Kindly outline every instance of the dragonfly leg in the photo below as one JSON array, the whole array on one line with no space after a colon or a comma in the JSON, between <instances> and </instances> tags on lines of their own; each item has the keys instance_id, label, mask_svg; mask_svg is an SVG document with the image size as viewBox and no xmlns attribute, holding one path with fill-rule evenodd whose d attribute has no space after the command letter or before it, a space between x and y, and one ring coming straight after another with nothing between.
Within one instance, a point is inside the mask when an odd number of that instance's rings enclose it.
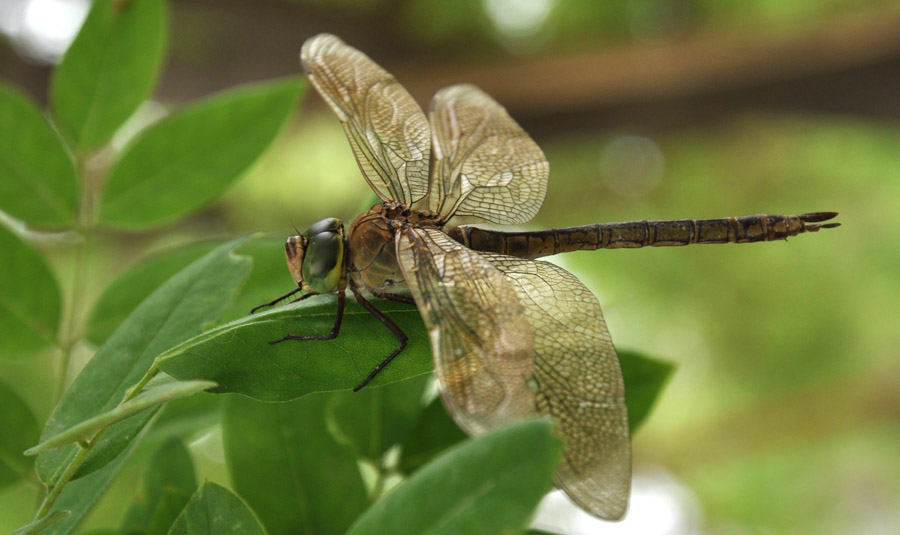
<instances>
[{"instance_id":1,"label":"dragonfly leg","mask_svg":"<svg viewBox=\"0 0 900 535\"><path fill-rule=\"evenodd\" d=\"M274 344L289 340L331 340L337 338L341 327L345 305L345 290L341 288L338 292L338 305L335 320L329 334L325 335L300 335L288 334L279 339L268 342ZM311 295L316 295L311 293L300 297L297 301L301 300Z\"/></svg>"},{"instance_id":2,"label":"dragonfly leg","mask_svg":"<svg viewBox=\"0 0 900 535\"><path fill-rule=\"evenodd\" d=\"M273 306L282 301L301 291L303 288L297 287L291 291L270 301L257 306L250 310L250 314L254 314L259 309ZM289 302L291 303L301 301L312 295L316 295L316 293L312 292L303 295L300 297Z\"/></svg>"},{"instance_id":3,"label":"dragonfly leg","mask_svg":"<svg viewBox=\"0 0 900 535\"><path fill-rule=\"evenodd\" d=\"M373 296L386 300L398 302L406 304L415 304L414 299L410 296L399 294L394 293L376 292L372 292Z\"/></svg>"},{"instance_id":4,"label":"dragonfly leg","mask_svg":"<svg viewBox=\"0 0 900 535\"><path fill-rule=\"evenodd\" d=\"M395 350L373 369L373 370L358 386L354 388L354 393L360 390L365 386L399 354L405 349L408 341L408 335L386 315L355 291L354 294L359 304L391 330L397 339L400 345ZM394 296L398 298L403 298L407 297L396 294L383 294L377 296L395 300L387 296ZM412 302L411 297L409 302Z\"/></svg>"}]
</instances>

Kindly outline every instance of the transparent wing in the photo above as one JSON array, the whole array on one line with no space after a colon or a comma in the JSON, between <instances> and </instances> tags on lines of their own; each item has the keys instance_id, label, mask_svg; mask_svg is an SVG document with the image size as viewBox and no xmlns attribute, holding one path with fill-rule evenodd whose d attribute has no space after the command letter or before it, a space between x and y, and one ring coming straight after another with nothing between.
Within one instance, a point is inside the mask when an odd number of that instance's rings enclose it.
<instances>
[{"instance_id":1,"label":"transparent wing","mask_svg":"<svg viewBox=\"0 0 900 535\"><path fill-rule=\"evenodd\" d=\"M552 416L567 445L555 482L579 505L599 518L618 519L625 513L630 490L631 455L624 387L616 353L595 296L571 274L552 264L488 253L474 253L436 230L411 229L398 234L397 254L401 269L429 331L436 369L445 404L460 426L472 434L535 415Z\"/></svg>"},{"instance_id":2,"label":"transparent wing","mask_svg":"<svg viewBox=\"0 0 900 535\"><path fill-rule=\"evenodd\" d=\"M304 69L313 85L339 118L363 175L376 194L384 201L397 201L407 206L427 194L430 157L430 126L420 107L394 77L361 52L347 45L337 37L329 34L321 34L307 40L302 47L301 60Z\"/></svg>"},{"instance_id":3,"label":"transparent wing","mask_svg":"<svg viewBox=\"0 0 900 535\"><path fill-rule=\"evenodd\" d=\"M623 381L617 355L596 298L576 277L554 264L482 252L485 259L502 272L515 291L531 329L534 351L535 404L539 413L552 417L567 446L556 476L556 484L584 509L601 518L618 519L624 515L629 497L631 478L631 450Z\"/></svg>"},{"instance_id":4,"label":"transparent wing","mask_svg":"<svg viewBox=\"0 0 900 535\"><path fill-rule=\"evenodd\" d=\"M536 214L544 200L549 173L549 165L541 149L495 100L474 86L462 84L444 88L435 95L430 110L434 153L428 197L417 207L439 213L445 222L453 214L478 218L484 221L503 224L520 224L528 221Z\"/></svg>"},{"instance_id":5,"label":"transparent wing","mask_svg":"<svg viewBox=\"0 0 900 535\"><path fill-rule=\"evenodd\" d=\"M476 253L453 241L440 231L411 228L398 233L397 244L398 260L407 283L428 329L435 361L435 369L446 407L459 425L469 433L474 434L535 414L533 392L529 385L533 365L530 329L514 291L502 273Z\"/></svg>"}]
</instances>

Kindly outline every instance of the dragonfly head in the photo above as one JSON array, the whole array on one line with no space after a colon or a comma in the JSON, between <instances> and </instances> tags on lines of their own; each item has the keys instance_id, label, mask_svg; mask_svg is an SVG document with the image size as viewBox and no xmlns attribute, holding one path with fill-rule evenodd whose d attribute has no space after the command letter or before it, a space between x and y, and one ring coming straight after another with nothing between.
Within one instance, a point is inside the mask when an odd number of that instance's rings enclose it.
<instances>
[{"instance_id":1,"label":"dragonfly head","mask_svg":"<svg viewBox=\"0 0 900 535\"><path fill-rule=\"evenodd\" d=\"M329 293L336 289L341 279L344 253L344 225L339 219L327 218L315 223L300 235L290 237L286 240L285 249L287 264L292 277L299 287L319 293Z\"/></svg>"}]
</instances>

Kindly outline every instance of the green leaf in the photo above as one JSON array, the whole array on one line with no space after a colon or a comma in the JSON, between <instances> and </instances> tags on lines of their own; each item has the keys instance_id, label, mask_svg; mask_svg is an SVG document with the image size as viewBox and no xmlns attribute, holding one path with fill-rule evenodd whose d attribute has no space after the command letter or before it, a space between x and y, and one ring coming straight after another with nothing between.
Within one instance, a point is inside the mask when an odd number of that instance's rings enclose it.
<instances>
[{"instance_id":1,"label":"green leaf","mask_svg":"<svg viewBox=\"0 0 900 535\"><path fill-rule=\"evenodd\" d=\"M422 400L425 387L431 379L431 375L423 375L380 387L367 387L357 392L340 392L334 395L328 409L329 416L334 424L332 430L341 442L349 444L359 456L367 458L377 464L386 451L393 446L403 443L407 438L425 407Z\"/></svg>"},{"instance_id":2,"label":"green leaf","mask_svg":"<svg viewBox=\"0 0 900 535\"><path fill-rule=\"evenodd\" d=\"M299 78L232 90L210 98L159 121L140 134L112 166L100 207L100 221L112 227L132 229L145 228L173 221L218 196L256 160L268 146L291 114L303 85Z\"/></svg>"},{"instance_id":3,"label":"green leaf","mask_svg":"<svg viewBox=\"0 0 900 535\"><path fill-rule=\"evenodd\" d=\"M22 452L39 437L39 429L37 421L29 406L12 390L0 382L0 440L0 488L15 483L24 479L29 475L33 464L33 459L24 456Z\"/></svg>"},{"instance_id":4,"label":"green leaf","mask_svg":"<svg viewBox=\"0 0 900 535\"><path fill-rule=\"evenodd\" d=\"M648 358L629 350L619 350L619 357L625 381L630 430L633 434L645 420L659 395L674 370L674 364ZM401 469L406 473L411 473L437 454L449 447L463 440L467 437L447 413L440 399L435 399L424 412L403 446L401 464Z\"/></svg>"},{"instance_id":5,"label":"green leaf","mask_svg":"<svg viewBox=\"0 0 900 535\"><path fill-rule=\"evenodd\" d=\"M55 511L36 520L10 533L10 535L31 535L41 533L45 533L47 528L58 521L62 520L70 515L70 511Z\"/></svg>"},{"instance_id":6,"label":"green leaf","mask_svg":"<svg viewBox=\"0 0 900 535\"><path fill-rule=\"evenodd\" d=\"M161 0L95 0L91 9L79 33L54 72L50 90L50 99L55 117L63 132L82 150L88 150L106 141L150 93L155 85L163 53L165 35L165 3Z\"/></svg>"},{"instance_id":7,"label":"green leaf","mask_svg":"<svg viewBox=\"0 0 900 535\"><path fill-rule=\"evenodd\" d=\"M170 439L160 447L151 460L143 484L143 492L140 497L130 508L120 531L124 533L138 532L147 535L165 534L197 489L197 484L192 460L189 452L179 439Z\"/></svg>"},{"instance_id":8,"label":"green leaf","mask_svg":"<svg viewBox=\"0 0 900 535\"><path fill-rule=\"evenodd\" d=\"M84 477L74 481L70 481L64 488L48 514L52 515L58 511L65 511L70 513L41 534L52 535L69 535L97 501L119 471L136 445L142 437L143 433L139 432L137 437L128 444L122 454L100 469Z\"/></svg>"},{"instance_id":9,"label":"green leaf","mask_svg":"<svg viewBox=\"0 0 900 535\"><path fill-rule=\"evenodd\" d=\"M400 467L403 472L408 474L414 471L448 448L467 439L467 436L450 416L444 407L442 400L438 397L431 402L422 413L409 435L408 439L403 445Z\"/></svg>"},{"instance_id":10,"label":"green leaf","mask_svg":"<svg viewBox=\"0 0 900 535\"><path fill-rule=\"evenodd\" d=\"M0 209L12 216L34 225L59 226L72 224L76 220L78 205L78 181L73 161L54 130L34 105L26 97L0 82L0 178Z\"/></svg>"},{"instance_id":11,"label":"green leaf","mask_svg":"<svg viewBox=\"0 0 900 535\"><path fill-rule=\"evenodd\" d=\"M106 288L91 312L86 329L86 338L97 345L101 344L142 300L172 275L193 261L222 243L221 241L208 241L188 245L160 252L146 259L114 280ZM282 238L265 238L250 242L240 247L239 252L253 258L253 270L242 289L224 316L229 320L246 316L251 308L282 293L293 284L284 262Z\"/></svg>"},{"instance_id":12,"label":"green leaf","mask_svg":"<svg viewBox=\"0 0 900 535\"><path fill-rule=\"evenodd\" d=\"M222 242L205 242L190 245L162 253L145 260L115 279L107 286L93 307L86 326L86 339L97 345L102 344L127 317L136 306L173 275L217 246Z\"/></svg>"},{"instance_id":13,"label":"green leaf","mask_svg":"<svg viewBox=\"0 0 900 535\"><path fill-rule=\"evenodd\" d=\"M181 380L211 380L219 385L212 392L235 392L265 401L286 401L314 392L353 389L399 345L393 334L349 295L339 337L334 340L287 341L276 344L267 343L289 333L309 335L324 335L330 332L335 318L336 300L335 295L323 295L263 313L255 314L209 330L197 337L167 352L158 362L162 370ZM409 336L408 347L377 375L370 385L386 384L429 372L433 369L430 349L422 320L415 306L393 302L375 300L375 305L395 321Z\"/></svg>"},{"instance_id":14,"label":"green leaf","mask_svg":"<svg viewBox=\"0 0 900 535\"><path fill-rule=\"evenodd\" d=\"M172 535L266 535L266 531L260 524L253 512L241 499L224 488L212 483L207 482L195 494L172 526L168 533Z\"/></svg>"},{"instance_id":15,"label":"green leaf","mask_svg":"<svg viewBox=\"0 0 900 535\"><path fill-rule=\"evenodd\" d=\"M626 403L628 408L630 432L634 433L643 422L649 414L652 407L675 368L673 364L667 362L651 359L636 352L625 350L618 350L619 359L626 387Z\"/></svg>"},{"instance_id":16,"label":"green leaf","mask_svg":"<svg viewBox=\"0 0 900 535\"><path fill-rule=\"evenodd\" d=\"M0 263L0 358L14 357L55 344L60 316L60 292L55 278L41 255L0 224L0 247L4 261Z\"/></svg>"},{"instance_id":17,"label":"green leaf","mask_svg":"<svg viewBox=\"0 0 900 535\"><path fill-rule=\"evenodd\" d=\"M78 423L47 439L26 451L26 455L32 455L79 441L88 439L94 432L130 417L149 408L174 400L190 396L215 386L215 383L208 381L192 381L180 382L164 374L160 374L147 384L144 390L134 398L86 420Z\"/></svg>"},{"instance_id":18,"label":"green leaf","mask_svg":"<svg viewBox=\"0 0 900 535\"><path fill-rule=\"evenodd\" d=\"M234 487L254 509L270 532L278 534L287 533L343 534L351 523L367 505L367 497L355 456L349 447L336 441L327 428L326 408L333 394L319 394L286 403L264 403L241 397L232 397L227 401L223 426L223 438L227 462Z\"/></svg>"},{"instance_id":19,"label":"green leaf","mask_svg":"<svg viewBox=\"0 0 900 535\"><path fill-rule=\"evenodd\" d=\"M181 271L147 298L94 355L61 399L44 428L42 441L76 424L113 409L121 402L127 390L138 382L159 354L178 343L195 335L220 316L239 288L250 269L249 259L232 255L230 251L246 239L242 238L221 246ZM80 477L108 463L119 454L157 411L158 405L110 427L95 446L76 475ZM75 445L40 453L37 462L38 474L45 483L52 484L56 476L75 453Z\"/></svg>"},{"instance_id":20,"label":"green leaf","mask_svg":"<svg viewBox=\"0 0 900 535\"><path fill-rule=\"evenodd\" d=\"M531 420L488 433L452 449L418 471L365 512L349 530L348 535L396 533L443 534L520 534L528 525L533 511L544 494L552 488L552 480L563 444L554 434L549 420Z\"/></svg>"}]
</instances>

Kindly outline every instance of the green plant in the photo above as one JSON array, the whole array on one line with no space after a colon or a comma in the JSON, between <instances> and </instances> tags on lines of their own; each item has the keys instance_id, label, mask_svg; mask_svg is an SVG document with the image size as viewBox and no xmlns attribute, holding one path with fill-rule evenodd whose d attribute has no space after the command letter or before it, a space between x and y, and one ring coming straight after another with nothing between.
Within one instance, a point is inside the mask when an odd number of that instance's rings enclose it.
<instances>
[{"instance_id":1,"label":"green plant","mask_svg":"<svg viewBox=\"0 0 900 535\"><path fill-rule=\"evenodd\" d=\"M96 0L79 35L52 76L49 121L25 96L0 83L0 209L35 230L28 236L62 232L66 239L47 256L17 233L0 226L0 245L7 260L0 265L0 345L4 357L28 358L50 349L60 378L58 401L39 436L37 419L18 391L0 383L0 487L37 476L43 490L33 521L16 533L68 533L75 529L144 440L152 451L142 483L117 529L130 533L343 533L379 533L400 519L414 530L447 533L516 533L524 529L540 496L548 490L561 446L546 421L526 422L468 442L435 399L425 397L431 362L426 334L415 306L378 303L411 336L408 350L360 393L347 392L396 343L389 332L359 306L349 305L341 338L331 343L269 345L265 342L302 326L305 332L327 332L332 323L333 297L323 296L246 318L245 310L279 292L269 274L283 266L278 244L249 237L189 246L142 262L108 285L94 304L85 293L87 272L102 243L158 229L188 217L220 194L258 158L285 124L305 86L296 78L236 89L195 103L149 125L123 144L113 136L153 90L163 56L166 6L162 0ZM627 352L622 354L633 428L642 422L671 367ZM197 484L194 462L185 443L197 430L220 425L232 489L211 483ZM73 354L85 343L98 349L70 385L66 376ZM64 297L54 272L72 273Z\"/></svg>"}]
</instances>

